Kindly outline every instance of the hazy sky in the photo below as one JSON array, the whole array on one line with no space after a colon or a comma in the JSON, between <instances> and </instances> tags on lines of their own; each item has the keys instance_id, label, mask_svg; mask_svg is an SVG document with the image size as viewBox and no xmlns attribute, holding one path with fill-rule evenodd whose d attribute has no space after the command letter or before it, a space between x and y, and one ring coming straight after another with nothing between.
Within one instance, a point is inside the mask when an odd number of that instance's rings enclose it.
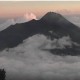
<instances>
[{"instance_id":1,"label":"hazy sky","mask_svg":"<svg viewBox=\"0 0 80 80\"><path fill-rule=\"evenodd\" d=\"M10 1L4 2L6 1L2 2L0 0L0 18L13 17L20 16L27 12L30 12L28 13L32 12L36 14L38 16L39 16L46 13L46 12L51 11L56 11L56 10L65 14L65 13L68 14L71 12L74 13L79 14L80 12L80 1L14 1L8 2Z\"/></svg>"}]
</instances>

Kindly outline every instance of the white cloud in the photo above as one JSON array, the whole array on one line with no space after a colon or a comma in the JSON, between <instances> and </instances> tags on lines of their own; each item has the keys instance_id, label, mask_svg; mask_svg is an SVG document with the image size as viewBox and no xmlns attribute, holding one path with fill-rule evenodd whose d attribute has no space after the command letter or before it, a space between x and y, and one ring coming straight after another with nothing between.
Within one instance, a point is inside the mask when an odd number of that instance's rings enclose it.
<instances>
[{"instance_id":1,"label":"white cloud","mask_svg":"<svg viewBox=\"0 0 80 80\"><path fill-rule=\"evenodd\" d=\"M29 21L33 19L37 20L37 18L35 14L31 13L29 13L31 14L27 13L23 16Z\"/></svg>"},{"instance_id":2,"label":"white cloud","mask_svg":"<svg viewBox=\"0 0 80 80\"><path fill-rule=\"evenodd\" d=\"M15 22L16 23L22 23L27 22L33 19L37 20L37 18L35 14L33 13L26 13L21 17L16 19Z\"/></svg>"},{"instance_id":3,"label":"white cloud","mask_svg":"<svg viewBox=\"0 0 80 80\"><path fill-rule=\"evenodd\" d=\"M54 40L52 41L46 38L45 36L41 35L37 35L33 36L25 40L24 41L23 43L14 48L7 49L1 52L0 53L0 67L2 68L4 67L6 69L7 73L7 79L5 80L28 80L26 79L31 80L39 80L37 79L44 80L54 80L52 79L57 80L77 80L75 79L79 80L80 78L80 57L78 56L60 56L54 55L47 51L43 51L42 48L46 48L47 45L51 46L50 45L53 43L55 43L54 45L57 47L55 42ZM62 45L65 47L65 45L68 44L68 41L71 45L69 36L65 37L64 37L58 40L59 42L58 46L63 48ZM53 45L52 48L54 48ZM64 44L65 42L66 44ZM44 43L44 47L43 45ZM71 46L70 44L69 46Z\"/></svg>"}]
</instances>

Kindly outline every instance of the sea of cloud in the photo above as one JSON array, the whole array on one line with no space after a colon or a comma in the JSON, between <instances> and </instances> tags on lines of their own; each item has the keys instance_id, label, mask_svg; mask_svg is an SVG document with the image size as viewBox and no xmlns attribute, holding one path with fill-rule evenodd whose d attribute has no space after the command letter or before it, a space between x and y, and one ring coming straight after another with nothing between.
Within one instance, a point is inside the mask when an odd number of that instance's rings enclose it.
<instances>
[{"instance_id":1,"label":"sea of cloud","mask_svg":"<svg viewBox=\"0 0 80 80\"><path fill-rule=\"evenodd\" d=\"M64 56L54 55L48 51L42 49L56 49L54 48L64 49L66 45L67 46L71 47L73 42L71 40L69 36L65 36L59 39L55 39L52 41L43 35L35 35L23 41L23 43L14 48L6 49L4 51L0 52L0 68L4 68L6 71L6 80L80 80L80 56ZM27 19L27 17L30 21L32 18L36 19L36 15L35 17L34 14L30 13L32 14L27 14L20 18L16 19L17 20L11 19L7 20L3 25L2 23L0 27L0 31L1 31L5 29L10 25L14 25L16 23L21 23L29 21ZM73 16L63 16L67 19L76 25L78 25L80 28L80 17L75 15Z\"/></svg>"},{"instance_id":2,"label":"sea of cloud","mask_svg":"<svg viewBox=\"0 0 80 80\"><path fill-rule=\"evenodd\" d=\"M69 36L65 36L59 39L55 39L52 41L45 36L43 35L35 35L23 41L23 43L14 48L12 48L6 49L1 52L0 53L0 68L4 68L6 71L6 80L80 80L80 57L78 56L64 56L54 55L48 51L42 49L48 49L53 48L51 49L58 48L64 49L66 45L71 47L72 46L72 42ZM56 42L57 40L57 44Z\"/></svg>"}]
</instances>

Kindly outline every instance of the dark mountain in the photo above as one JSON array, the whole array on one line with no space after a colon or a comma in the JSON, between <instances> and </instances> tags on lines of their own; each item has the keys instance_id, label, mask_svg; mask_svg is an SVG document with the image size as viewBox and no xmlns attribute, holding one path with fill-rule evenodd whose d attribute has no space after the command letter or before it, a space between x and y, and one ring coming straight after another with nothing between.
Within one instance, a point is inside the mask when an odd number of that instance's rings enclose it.
<instances>
[{"instance_id":1,"label":"dark mountain","mask_svg":"<svg viewBox=\"0 0 80 80\"><path fill-rule=\"evenodd\" d=\"M45 35L51 39L57 38L57 39L62 37L65 36L69 35L72 41L77 42L79 45L80 41L80 28L78 28L78 27L67 20L61 15L57 13L51 12L49 12L43 16L40 20L32 20L28 22L19 24L12 25L10 26L6 29L0 32L0 50L2 50L6 48L10 48L14 47L23 42L24 39L28 39L27 38L36 34L41 34ZM51 52L54 52L52 49ZM52 33L49 32L52 31Z\"/></svg>"},{"instance_id":2,"label":"dark mountain","mask_svg":"<svg viewBox=\"0 0 80 80\"><path fill-rule=\"evenodd\" d=\"M52 30L56 32L59 33L59 35L57 35L61 37L61 35L63 36L63 35L70 35L71 38L73 41L80 43L80 37L79 37L80 36L80 28L73 24L73 23L70 22L61 15L53 12L50 12L46 14L44 17L42 17L41 21L43 22L44 24L49 25L49 27L51 27ZM60 34L62 34L60 35Z\"/></svg>"}]
</instances>

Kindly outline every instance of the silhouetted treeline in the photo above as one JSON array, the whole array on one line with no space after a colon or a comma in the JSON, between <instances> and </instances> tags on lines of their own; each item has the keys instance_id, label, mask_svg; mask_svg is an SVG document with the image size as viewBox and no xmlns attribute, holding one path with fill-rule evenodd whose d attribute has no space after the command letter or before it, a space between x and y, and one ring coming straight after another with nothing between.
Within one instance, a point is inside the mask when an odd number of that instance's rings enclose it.
<instances>
[{"instance_id":1,"label":"silhouetted treeline","mask_svg":"<svg viewBox=\"0 0 80 80\"><path fill-rule=\"evenodd\" d=\"M6 74L6 73L4 69L0 69L0 80L5 80Z\"/></svg>"}]
</instances>

